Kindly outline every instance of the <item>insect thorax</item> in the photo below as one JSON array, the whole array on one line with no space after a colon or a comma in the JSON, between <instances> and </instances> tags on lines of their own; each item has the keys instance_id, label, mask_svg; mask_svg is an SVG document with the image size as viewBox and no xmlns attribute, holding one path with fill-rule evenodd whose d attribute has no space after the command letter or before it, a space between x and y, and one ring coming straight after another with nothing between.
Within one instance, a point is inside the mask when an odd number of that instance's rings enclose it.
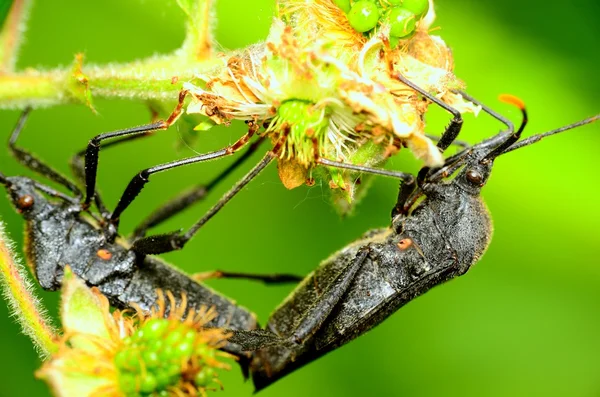
<instances>
[{"instance_id":1,"label":"insect thorax","mask_svg":"<svg viewBox=\"0 0 600 397\"><path fill-rule=\"evenodd\" d=\"M459 184L452 182L448 183L435 185L428 193L427 197L404 222L402 228L407 232L411 230L418 235L425 236L439 232L441 241L430 247L423 247L425 254L433 261L438 263L447 258L448 253L456 258L459 266L458 274L464 274L483 254L487 248L491 239L492 227L491 219L486 206L479 194L464 190Z\"/></svg>"}]
</instances>

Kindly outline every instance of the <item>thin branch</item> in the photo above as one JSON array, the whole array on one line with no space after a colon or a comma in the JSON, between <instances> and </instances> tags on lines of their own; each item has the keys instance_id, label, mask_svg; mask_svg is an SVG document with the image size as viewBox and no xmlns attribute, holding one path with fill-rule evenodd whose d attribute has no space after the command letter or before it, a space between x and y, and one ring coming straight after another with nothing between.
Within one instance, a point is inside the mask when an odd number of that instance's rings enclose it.
<instances>
[{"instance_id":1,"label":"thin branch","mask_svg":"<svg viewBox=\"0 0 600 397\"><path fill-rule=\"evenodd\" d=\"M79 54L73 67L46 71L29 70L21 73L0 75L0 109L13 108L22 108L26 106L39 107L70 103L83 103L92 108L92 98L120 98L150 100L175 100L184 82L191 82L201 85L196 76L219 65L219 60L214 58L202 62L190 63L178 56L153 57L146 60L123 64L110 64L102 66L84 65Z\"/></svg>"},{"instance_id":2,"label":"thin branch","mask_svg":"<svg viewBox=\"0 0 600 397\"><path fill-rule=\"evenodd\" d=\"M186 57L189 62L201 61L209 59L213 54L213 25L210 21L216 21L216 14L213 6L214 0L177 0L177 3L187 16L186 31L186 36L180 52L181 55Z\"/></svg>"},{"instance_id":3,"label":"thin branch","mask_svg":"<svg viewBox=\"0 0 600 397\"><path fill-rule=\"evenodd\" d=\"M3 25L0 24L2 28L0 32L0 74L13 71L16 63L18 50L22 41L23 33L26 27L26 20L31 6L32 0L13 0L13 4Z\"/></svg>"},{"instance_id":4,"label":"thin branch","mask_svg":"<svg viewBox=\"0 0 600 397\"><path fill-rule=\"evenodd\" d=\"M187 17L186 26L186 37L182 46L171 55L157 56L124 64L111 64L99 66L84 65L82 55L78 54L72 67L45 71L41 70L29 69L19 73L13 71L16 50L24 26L23 20L31 0L15 0L0 37L0 109L50 106L69 103L82 103L93 109L93 99L99 97L150 100L175 100L185 81L199 85L203 83L197 80L198 75L216 67L222 62L213 55L213 39L210 21L214 19L212 8L214 0L176 0Z\"/></svg>"},{"instance_id":5,"label":"thin branch","mask_svg":"<svg viewBox=\"0 0 600 397\"><path fill-rule=\"evenodd\" d=\"M24 267L16 258L12 249L13 245L7 237L2 223L0 220L0 283L4 297L7 301L12 314L20 324L24 333L30 337L42 359L57 351L58 347L55 342L57 333L55 329L50 325L48 315L38 299L33 293L33 287L26 274Z\"/></svg>"}]
</instances>

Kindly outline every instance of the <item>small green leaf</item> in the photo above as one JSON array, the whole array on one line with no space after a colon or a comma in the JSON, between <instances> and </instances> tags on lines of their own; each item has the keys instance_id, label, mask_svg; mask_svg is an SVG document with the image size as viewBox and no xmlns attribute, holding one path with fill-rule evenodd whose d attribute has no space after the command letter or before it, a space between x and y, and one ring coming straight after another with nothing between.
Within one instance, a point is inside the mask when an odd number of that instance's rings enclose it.
<instances>
[{"instance_id":1,"label":"small green leaf","mask_svg":"<svg viewBox=\"0 0 600 397\"><path fill-rule=\"evenodd\" d=\"M209 130L216 125L212 120L206 120L201 122L193 128L195 132L196 131L207 131Z\"/></svg>"},{"instance_id":2,"label":"small green leaf","mask_svg":"<svg viewBox=\"0 0 600 397\"><path fill-rule=\"evenodd\" d=\"M85 397L95 396L100 395L96 392L112 384L111 379L96 375L83 373L79 371L73 371L74 368L80 368L82 365L71 357L65 357L54 360L52 366L42 371L37 372L37 377L47 382L51 388L55 397L72 397L76 396Z\"/></svg>"}]
</instances>

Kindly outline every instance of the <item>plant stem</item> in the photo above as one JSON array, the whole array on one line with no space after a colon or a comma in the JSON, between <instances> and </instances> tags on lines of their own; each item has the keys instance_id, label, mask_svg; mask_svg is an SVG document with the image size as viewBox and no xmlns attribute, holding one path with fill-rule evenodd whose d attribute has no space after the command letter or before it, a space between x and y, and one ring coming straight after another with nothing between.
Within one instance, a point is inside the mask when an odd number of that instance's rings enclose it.
<instances>
[{"instance_id":1,"label":"plant stem","mask_svg":"<svg viewBox=\"0 0 600 397\"><path fill-rule=\"evenodd\" d=\"M188 19L186 26L186 38L180 51L187 56L189 62L196 62L206 60L213 56L213 50L212 21L216 20L216 16L213 10L213 6L214 0L199 0L190 2L189 0L177 0L180 7L185 12Z\"/></svg>"},{"instance_id":2,"label":"plant stem","mask_svg":"<svg viewBox=\"0 0 600 397\"><path fill-rule=\"evenodd\" d=\"M25 18L32 0L15 0L0 33L0 109L48 106L71 103L83 103L93 109L93 97L122 98L148 100L176 100L183 82L202 83L197 79L197 75L215 67L223 62L213 55L213 40L211 26L213 0L176 0L187 17L186 26L186 38L181 48L170 55L152 57L124 64L111 64L99 66L83 65L83 56L78 54L72 67L68 68L49 70L26 69L22 72L14 72L14 66L18 45L21 39Z\"/></svg>"},{"instance_id":3,"label":"plant stem","mask_svg":"<svg viewBox=\"0 0 600 397\"><path fill-rule=\"evenodd\" d=\"M82 102L91 107L91 98L121 98L151 100L175 100L183 82L193 82L201 84L197 79L198 74L216 67L220 60L213 58L200 62L188 63L184 56L172 55L170 56L156 57L126 64L110 64L102 66L82 66L82 56L77 56L73 68L44 71L29 71L0 75L0 108L22 108L26 106L37 107Z\"/></svg>"},{"instance_id":4,"label":"plant stem","mask_svg":"<svg viewBox=\"0 0 600 397\"><path fill-rule=\"evenodd\" d=\"M1 29L0 34L0 74L13 71L16 62L17 54L25 28L25 23L32 0L14 0L3 26L0 24Z\"/></svg>"},{"instance_id":5,"label":"plant stem","mask_svg":"<svg viewBox=\"0 0 600 397\"><path fill-rule=\"evenodd\" d=\"M26 276L26 272L23 266L16 258L12 249L13 244L8 239L4 231L3 224L0 220L0 282L3 294L8 303L12 313L20 324L24 333L31 338L42 359L46 358L58 350L58 345L55 343L57 332L50 324L46 312L39 300L33 293L33 286Z\"/></svg>"}]
</instances>

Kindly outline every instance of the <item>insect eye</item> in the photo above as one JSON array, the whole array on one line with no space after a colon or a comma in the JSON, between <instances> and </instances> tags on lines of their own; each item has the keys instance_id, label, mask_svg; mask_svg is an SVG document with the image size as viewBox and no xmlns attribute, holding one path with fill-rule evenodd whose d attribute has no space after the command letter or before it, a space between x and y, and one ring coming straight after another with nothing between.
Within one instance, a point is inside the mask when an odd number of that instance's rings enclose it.
<instances>
[{"instance_id":1,"label":"insect eye","mask_svg":"<svg viewBox=\"0 0 600 397\"><path fill-rule=\"evenodd\" d=\"M471 169L466 172L466 177L468 181L475 185L479 185L481 184L483 180L483 176L479 171Z\"/></svg>"},{"instance_id":2,"label":"insect eye","mask_svg":"<svg viewBox=\"0 0 600 397\"><path fill-rule=\"evenodd\" d=\"M30 195L22 195L17 201L16 205L18 209L22 210L26 210L32 207L34 203L34 198Z\"/></svg>"}]
</instances>

